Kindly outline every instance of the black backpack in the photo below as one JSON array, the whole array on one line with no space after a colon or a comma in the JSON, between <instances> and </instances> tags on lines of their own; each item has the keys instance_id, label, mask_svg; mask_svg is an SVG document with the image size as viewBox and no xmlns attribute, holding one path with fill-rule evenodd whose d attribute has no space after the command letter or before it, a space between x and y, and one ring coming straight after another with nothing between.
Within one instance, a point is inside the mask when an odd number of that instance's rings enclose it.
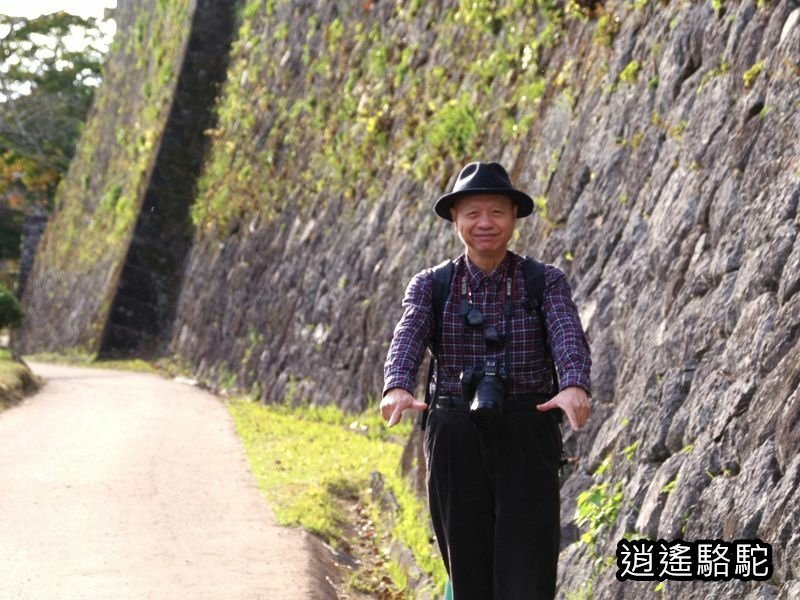
<instances>
[{"instance_id":1,"label":"black backpack","mask_svg":"<svg viewBox=\"0 0 800 600\"><path fill-rule=\"evenodd\" d=\"M442 324L445 304L450 292L450 286L454 268L454 261L447 260L432 269L433 280L432 297L432 302L434 325L434 337L431 349L432 353L427 377L425 402L430 406L434 392L431 388L433 374L436 370L442 342ZM543 301L545 286L545 269L544 264L530 257L524 257L522 264L523 275L525 280L526 298L522 306L529 312L535 310L538 314L544 328L545 318L543 307ZM548 353L546 360L550 365L553 375L553 383L557 386L557 376L548 342L546 346ZM424 411L421 418L421 428L425 429L428 411Z\"/></svg>"}]
</instances>

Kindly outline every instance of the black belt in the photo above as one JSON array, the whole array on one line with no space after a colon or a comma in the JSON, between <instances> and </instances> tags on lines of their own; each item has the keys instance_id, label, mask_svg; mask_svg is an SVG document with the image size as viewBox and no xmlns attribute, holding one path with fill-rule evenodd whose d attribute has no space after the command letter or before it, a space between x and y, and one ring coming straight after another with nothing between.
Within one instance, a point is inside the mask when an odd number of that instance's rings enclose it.
<instances>
[{"instance_id":1,"label":"black belt","mask_svg":"<svg viewBox=\"0 0 800 600\"><path fill-rule=\"evenodd\" d=\"M519 394L512 394L504 398L503 403L503 410L513 410L519 408L532 407L546 402L551 398L547 394L531 393L523 393ZM468 404L460 394L437 394L435 401L435 408L443 410L468 410Z\"/></svg>"}]
</instances>

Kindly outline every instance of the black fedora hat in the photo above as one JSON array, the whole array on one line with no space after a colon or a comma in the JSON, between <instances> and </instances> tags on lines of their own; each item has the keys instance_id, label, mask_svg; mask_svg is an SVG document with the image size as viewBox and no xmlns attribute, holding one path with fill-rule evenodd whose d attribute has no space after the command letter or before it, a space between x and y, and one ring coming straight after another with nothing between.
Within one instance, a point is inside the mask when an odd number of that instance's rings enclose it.
<instances>
[{"instance_id":1,"label":"black fedora hat","mask_svg":"<svg viewBox=\"0 0 800 600\"><path fill-rule=\"evenodd\" d=\"M527 194L514 188L506 171L498 162L472 162L465 166L460 172L451 192L440 197L435 203L434 210L442 218L452 221L450 209L456 200L466 196L478 194L494 194L508 196L518 205L517 218L527 217L533 212L533 201Z\"/></svg>"}]
</instances>

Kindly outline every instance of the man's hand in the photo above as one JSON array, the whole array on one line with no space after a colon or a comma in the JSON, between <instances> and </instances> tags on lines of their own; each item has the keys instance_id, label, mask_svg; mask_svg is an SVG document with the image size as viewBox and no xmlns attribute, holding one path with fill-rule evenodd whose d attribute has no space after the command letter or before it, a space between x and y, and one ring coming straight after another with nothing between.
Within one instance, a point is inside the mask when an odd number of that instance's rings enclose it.
<instances>
[{"instance_id":1,"label":"man's hand","mask_svg":"<svg viewBox=\"0 0 800 600\"><path fill-rule=\"evenodd\" d=\"M539 411L547 411L557 408L561 408L567 416L573 430L579 430L585 423L588 419L591 413L591 404L585 390L576 386L572 386L566 388L550 400L542 404L536 406Z\"/></svg>"},{"instance_id":2,"label":"man's hand","mask_svg":"<svg viewBox=\"0 0 800 600\"><path fill-rule=\"evenodd\" d=\"M410 409L416 411L427 410L427 405L423 402L417 401L412 394L402 388L393 388L386 393L381 402L380 409L383 418L388 421L388 427L391 427L399 423L403 412Z\"/></svg>"}]
</instances>

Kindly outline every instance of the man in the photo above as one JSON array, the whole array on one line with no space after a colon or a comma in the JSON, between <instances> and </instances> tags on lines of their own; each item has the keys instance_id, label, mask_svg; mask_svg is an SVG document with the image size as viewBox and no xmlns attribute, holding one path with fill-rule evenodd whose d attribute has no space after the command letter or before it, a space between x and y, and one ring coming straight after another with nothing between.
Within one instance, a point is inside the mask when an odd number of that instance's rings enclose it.
<instances>
[{"instance_id":1,"label":"man","mask_svg":"<svg viewBox=\"0 0 800 600\"><path fill-rule=\"evenodd\" d=\"M433 298L434 274L430 268L418 274L410 281L403 303L405 311L396 328L385 366L385 384L381 412L390 427L398 423L404 411L428 411L425 446L428 475L428 496L433 525L456 600L528 600L554 597L559 538L559 469L561 454L561 434L557 416L562 410L574 430L580 429L590 415L590 353L564 272L546 264L541 311L530 309L522 258L506 249L517 219L531 215L534 204L528 194L514 188L504 168L499 163L470 163L460 173L452 191L438 199L433 210L442 218L452 221L466 252L453 261L449 291L441 317L435 314ZM435 390L430 406L414 397L416 374L427 347L437 356ZM554 397L553 364L557 372L558 392Z\"/></svg>"}]
</instances>

